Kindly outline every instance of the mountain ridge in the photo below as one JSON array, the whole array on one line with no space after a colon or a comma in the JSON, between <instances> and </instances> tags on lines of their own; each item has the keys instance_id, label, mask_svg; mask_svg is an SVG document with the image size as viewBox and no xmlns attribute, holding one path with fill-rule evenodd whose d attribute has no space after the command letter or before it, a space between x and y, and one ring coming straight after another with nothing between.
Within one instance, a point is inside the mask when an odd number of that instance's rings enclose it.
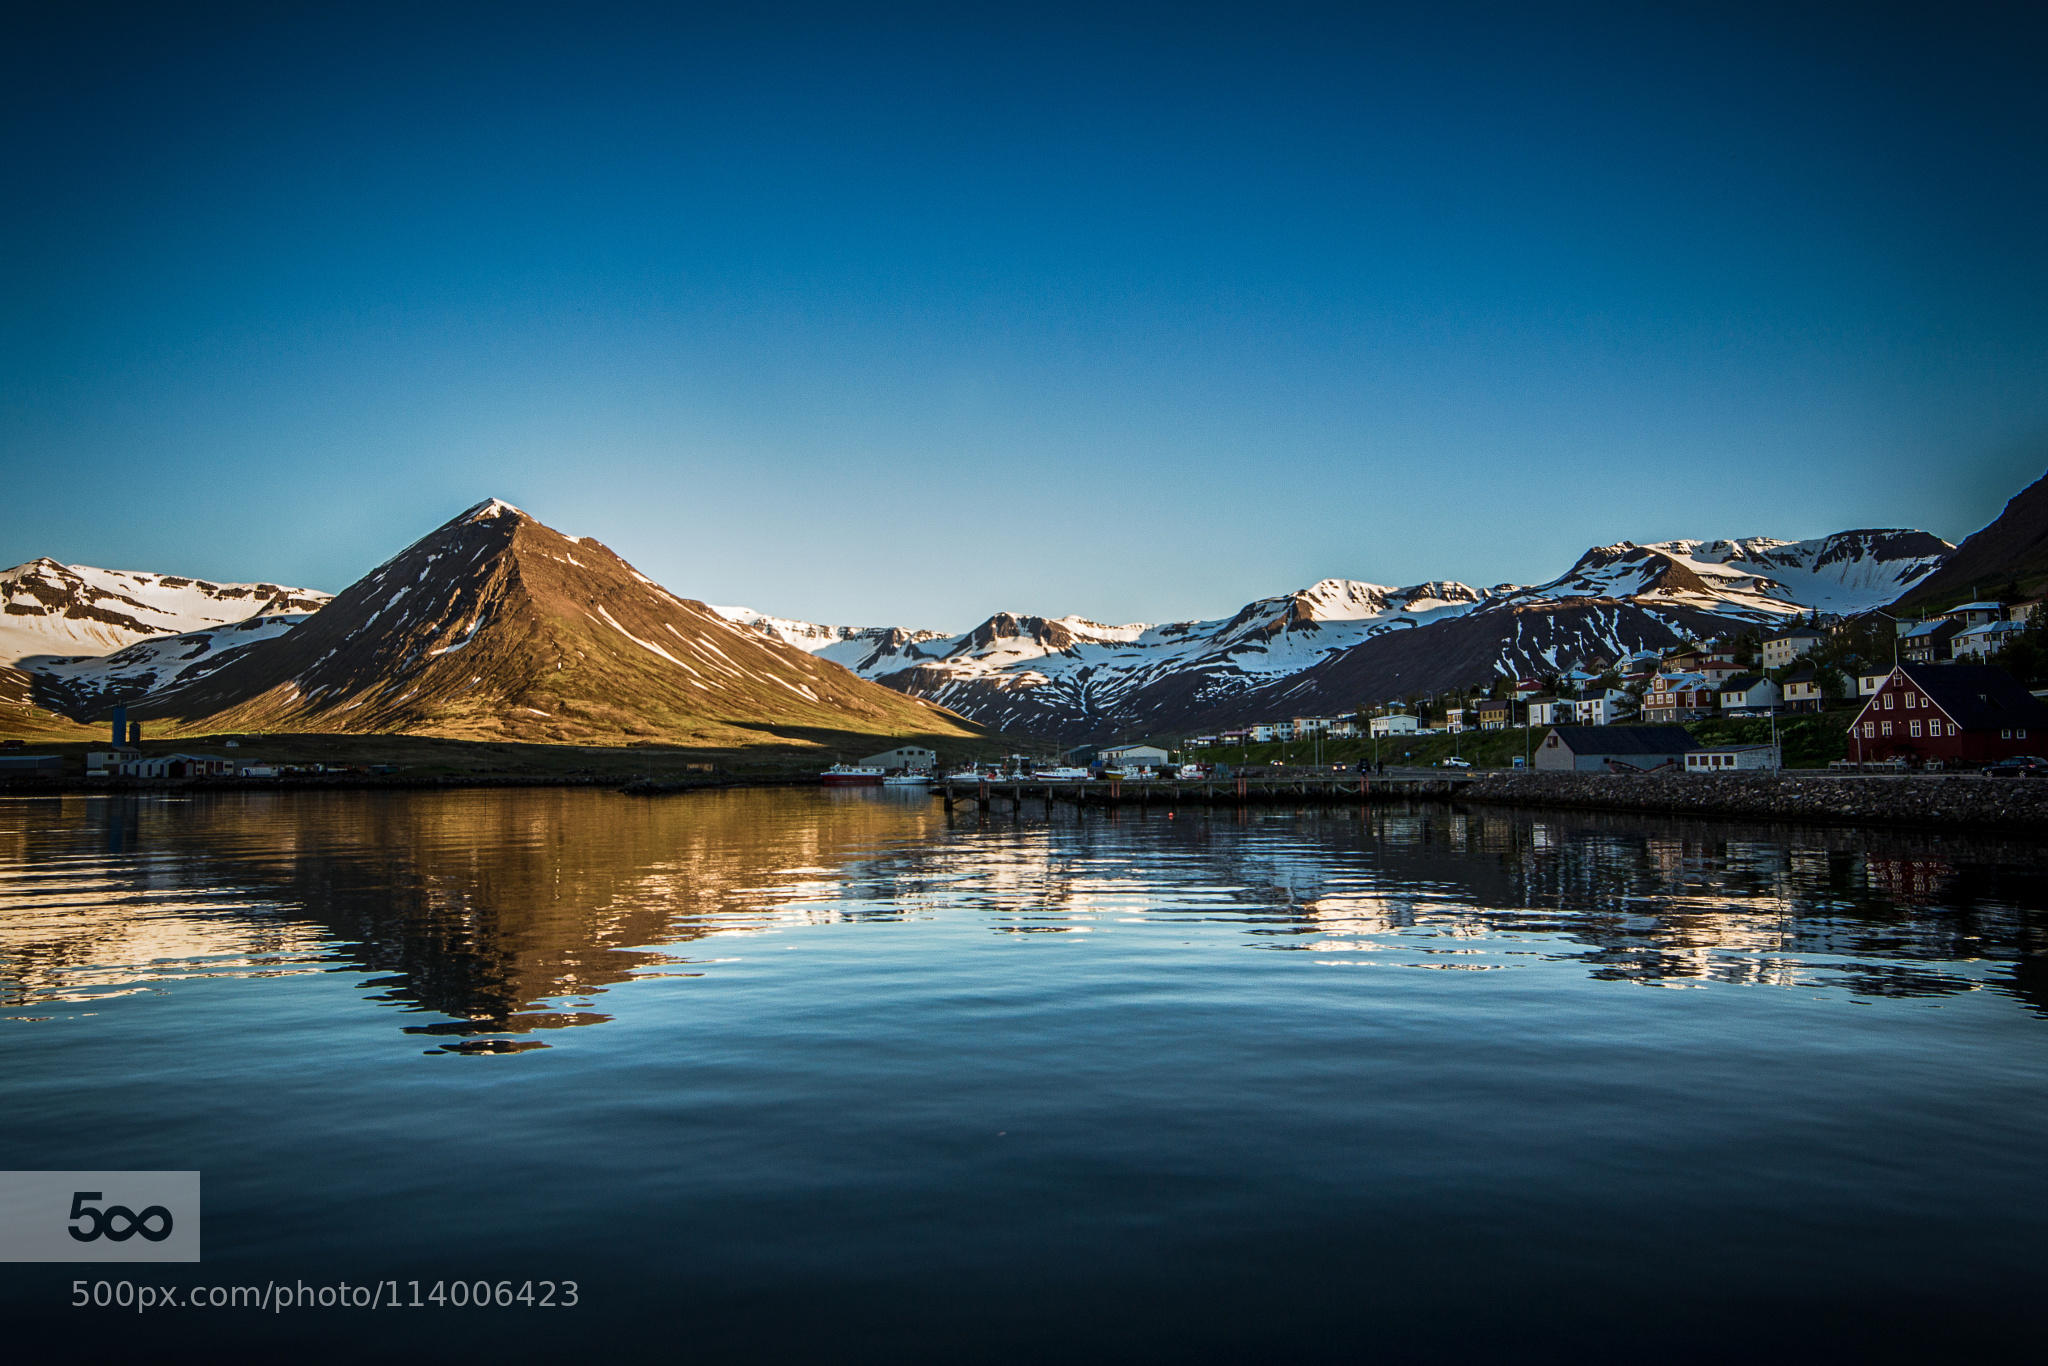
<instances>
[{"instance_id":1,"label":"mountain ridge","mask_svg":"<svg viewBox=\"0 0 2048 1366\"><path fill-rule=\"evenodd\" d=\"M1857 529L1797 542L1761 537L1640 544L1627 540L1588 549L1565 573L1542 584L1478 588L1446 578L1397 587L1337 578L1251 601L1227 616L1191 621L1105 625L1082 619L998 611L960 634L887 627L836 628L727 607L724 614L796 644L860 642L840 658L867 678L940 703L987 725L1060 740L1094 740L1243 720L1278 709L1341 710L1417 691L1486 681L1499 672L1551 672L1583 659L1661 648L1729 628L1874 607L1931 573L1954 548L1928 533L1906 529Z\"/></svg>"}]
</instances>

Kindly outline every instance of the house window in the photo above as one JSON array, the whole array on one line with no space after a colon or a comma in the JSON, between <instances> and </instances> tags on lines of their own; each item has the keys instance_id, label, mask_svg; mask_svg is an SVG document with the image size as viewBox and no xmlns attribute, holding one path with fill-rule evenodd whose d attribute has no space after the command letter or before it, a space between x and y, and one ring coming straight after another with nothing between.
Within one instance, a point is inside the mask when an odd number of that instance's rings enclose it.
<instances>
[{"instance_id":1,"label":"house window","mask_svg":"<svg viewBox=\"0 0 2048 1366\"><path fill-rule=\"evenodd\" d=\"M2020 728L2015 731L2015 738L2023 740L2027 738L2027 733L2024 728Z\"/></svg>"},{"instance_id":2,"label":"house window","mask_svg":"<svg viewBox=\"0 0 2048 1366\"><path fill-rule=\"evenodd\" d=\"M1913 738L1920 738L1922 729L1920 720L1913 720L1909 726L1909 735Z\"/></svg>"},{"instance_id":3,"label":"house window","mask_svg":"<svg viewBox=\"0 0 2048 1366\"><path fill-rule=\"evenodd\" d=\"M1892 734L1892 723L1888 720L1881 723L1881 735L1888 737Z\"/></svg>"},{"instance_id":4,"label":"house window","mask_svg":"<svg viewBox=\"0 0 2048 1366\"><path fill-rule=\"evenodd\" d=\"M1960 734L1960 728L1956 723L1950 722L1947 727L1947 733L1949 737L1958 737Z\"/></svg>"},{"instance_id":5,"label":"house window","mask_svg":"<svg viewBox=\"0 0 2048 1366\"><path fill-rule=\"evenodd\" d=\"M1872 722L1864 722L1862 729L1865 738L1875 738L1876 732L1876 723Z\"/></svg>"},{"instance_id":6,"label":"house window","mask_svg":"<svg viewBox=\"0 0 2048 1366\"><path fill-rule=\"evenodd\" d=\"M1909 692L1904 695L1904 705L1906 709L1914 709L1916 705L1917 695L1913 693Z\"/></svg>"}]
</instances>

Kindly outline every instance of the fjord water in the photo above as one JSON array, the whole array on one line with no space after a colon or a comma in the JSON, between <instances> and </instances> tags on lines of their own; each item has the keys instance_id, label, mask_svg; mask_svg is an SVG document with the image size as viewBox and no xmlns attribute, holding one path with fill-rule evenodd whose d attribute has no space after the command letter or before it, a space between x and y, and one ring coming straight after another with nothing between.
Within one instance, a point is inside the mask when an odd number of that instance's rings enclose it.
<instances>
[{"instance_id":1,"label":"fjord water","mask_svg":"<svg viewBox=\"0 0 2048 1366\"><path fill-rule=\"evenodd\" d=\"M90 1357L270 1354L349 1361L400 1348L521 1359L924 1360L1578 1359L1622 1351L1668 1359L1922 1359L2025 1350L2048 1216L2048 884L2037 844L1428 806L1323 811L947 814L923 793L729 792L644 800L583 790L28 798L0 804L0 1169L201 1169L205 1262L173 1267L0 1266L0 1316L15 1344L62 1343ZM114 1274L161 1285L575 1280L574 1308L126 1312L66 1308L71 1281Z\"/></svg>"}]
</instances>

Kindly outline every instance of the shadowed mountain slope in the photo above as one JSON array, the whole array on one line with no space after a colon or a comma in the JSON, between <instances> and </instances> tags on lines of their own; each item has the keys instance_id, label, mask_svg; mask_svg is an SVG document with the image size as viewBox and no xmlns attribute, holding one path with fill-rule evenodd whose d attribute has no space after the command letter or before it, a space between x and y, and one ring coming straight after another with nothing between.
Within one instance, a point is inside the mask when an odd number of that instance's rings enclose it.
<instances>
[{"instance_id":1,"label":"shadowed mountain slope","mask_svg":"<svg viewBox=\"0 0 2048 1366\"><path fill-rule=\"evenodd\" d=\"M2018 597L2038 596L2048 588L2048 473L2013 497L1995 520L1963 541L1940 568L1922 580L1894 604L1893 611L1912 608L1943 608L1974 598L2012 592L2016 586Z\"/></svg>"}]
</instances>

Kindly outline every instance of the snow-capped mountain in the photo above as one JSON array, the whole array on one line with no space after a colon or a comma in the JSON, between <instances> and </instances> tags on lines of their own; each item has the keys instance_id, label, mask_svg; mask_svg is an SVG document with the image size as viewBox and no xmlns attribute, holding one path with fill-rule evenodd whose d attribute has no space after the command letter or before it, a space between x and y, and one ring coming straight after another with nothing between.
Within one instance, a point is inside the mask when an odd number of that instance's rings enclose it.
<instances>
[{"instance_id":1,"label":"snow-capped mountain","mask_svg":"<svg viewBox=\"0 0 2048 1366\"><path fill-rule=\"evenodd\" d=\"M104 656L144 640L209 630L267 616L303 617L325 605L331 594L267 583L218 583L170 575L70 566L43 557L0 572L0 665L16 665L37 673L48 661Z\"/></svg>"},{"instance_id":2,"label":"snow-capped mountain","mask_svg":"<svg viewBox=\"0 0 2048 1366\"><path fill-rule=\"evenodd\" d=\"M178 684L192 683L232 661L247 647L276 639L306 620L310 613L268 613L216 628L145 639L105 657L39 658L34 664L38 697L71 716L90 716L116 705L134 704L151 694Z\"/></svg>"},{"instance_id":3,"label":"snow-capped mountain","mask_svg":"<svg viewBox=\"0 0 2048 1366\"><path fill-rule=\"evenodd\" d=\"M835 627L770 616L743 607L710 605L710 610L730 621L857 671L891 651L939 637L944 633L931 630L909 630L893 627Z\"/></svg>"},{"instance_id":4,"label":"snow-capped mountain","mask_svg":"<svg viewBox=\"0 0 2048 1366\"><path fill-rule=\"evenodd\" d=\"M1508 674L1544 673L1748 625L1787 621L1813 610L1838 613L1879 606L1934 569L1952 548L1929 534L1910 531L1855 531L1798 543L1763 538L1596 547L1551 582L1477 589L1452 580L1395 588L1337 578L1249 604L1228 617L1163 624L1106 625L1080 618L997 613L966 633L820 626L734 607L718 610L760 632L837 658L864 676L933 701L994 728L1066 739L1090 739L1238 721L1285 712L1331 711Z\"/></svg>"},{"instance_id":5,"label":"snow-capped mountain","mask_svg":"<svg viewBox=\"0 0 2048 1366\"><path fill-rule=\"evenodd\" d=\"M1792 543L1759 537L1738 540L1665 542L1644 547L1706 565L1718 565L1768 581L1786 600L1827 613L1848 614L1884 605L1940 567L1956 548L1926 532L1895 530L1857 530Z\"/></svg>"}]
</instances>

